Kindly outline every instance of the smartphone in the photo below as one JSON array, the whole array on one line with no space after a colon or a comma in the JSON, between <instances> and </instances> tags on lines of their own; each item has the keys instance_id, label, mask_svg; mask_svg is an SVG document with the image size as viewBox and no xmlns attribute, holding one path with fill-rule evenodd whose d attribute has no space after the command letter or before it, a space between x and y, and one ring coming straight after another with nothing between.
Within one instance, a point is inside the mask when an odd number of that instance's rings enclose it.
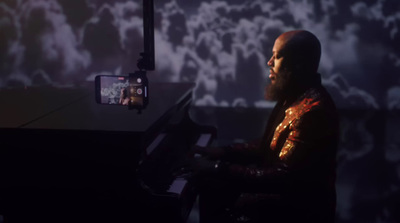
<instances>
[{"instance_id":1,"label":"smartphone","mask_svg":"<svg viewBox=\"0 0 400 223\"><path fill-rule=\"evenodd\" d=\"M148 101L148 81L145 72L137 71L139 72L132 73L127 76L116 76L102 75L96 76L95 81L95 92L96 102L100 104L115 105L120 105L129 106L129 108L133 108L142 109L147 105Z\"/></svg>"}]
</instances>

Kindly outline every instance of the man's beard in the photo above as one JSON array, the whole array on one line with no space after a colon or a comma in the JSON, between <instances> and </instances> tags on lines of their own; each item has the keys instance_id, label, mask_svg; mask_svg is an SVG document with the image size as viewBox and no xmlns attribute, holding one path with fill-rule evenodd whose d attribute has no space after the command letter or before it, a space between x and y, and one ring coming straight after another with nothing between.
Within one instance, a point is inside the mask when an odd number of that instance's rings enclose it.
<instances>
[{"instance_id":1,"label":"man's beard","mask_svg":"<svg viewBox=\"0 0 400 223\"><path fill-rule=\"evenodd\" d=\"M288 72L283 72L277 75L276 76L275 83L270 83L266 86L265 93L265 99L271 101L278 101L286 98L290 91L291 80L290 79L290 73Z\"/></svg>"}]
</instances>

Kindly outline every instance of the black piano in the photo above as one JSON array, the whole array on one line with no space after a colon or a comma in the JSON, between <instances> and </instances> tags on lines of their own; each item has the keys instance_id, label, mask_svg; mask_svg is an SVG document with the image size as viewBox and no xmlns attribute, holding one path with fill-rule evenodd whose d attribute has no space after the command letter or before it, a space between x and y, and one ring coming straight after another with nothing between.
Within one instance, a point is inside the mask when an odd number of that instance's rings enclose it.
<instances>
[{"instance_id":1,"label":"black piano","mask_svg":"<svg viewBox=\"0 0 400 223\"><path fill-rule=\"evenodd\" d=\"M8 222L185 222L196 197L196 188L192 186L187 173L181 171L187 164L187 151L195 144L202 146L209 145L216 135L215 127L197 125L191 120L189 112L194 84L184 83L155 83L150 85L150 102L146 109L140 114L123 106L95 104L94 86L60 89L47 87L20 89L0 89L0 215Z\"/></svg>"}]
</instances>

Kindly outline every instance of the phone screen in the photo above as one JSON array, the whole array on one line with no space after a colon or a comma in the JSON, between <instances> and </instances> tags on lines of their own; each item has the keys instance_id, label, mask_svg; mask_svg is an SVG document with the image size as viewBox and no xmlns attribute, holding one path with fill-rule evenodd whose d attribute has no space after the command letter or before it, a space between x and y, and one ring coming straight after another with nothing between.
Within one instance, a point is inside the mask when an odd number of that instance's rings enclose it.
<instances>
[{"instance_id":1,"label":"phone screen","mask_svg":"<svg viewBox=\"0 0 400 223\"><path fill-rule=\"evenodd\" d=\"M143 106L144 104L144 99L147 98L147 88L145 84L144 85L145 80L142 77L132 76L129 81L129 88L128 97L129 95L128 104L129 102L131 106Z\"/></svg>"},{"instance_id":2,"label":"phone screen","mask_svg":"<svg viewBox=\"0 0 400 223\"><path fill-rule=\"evenodd\" d=\"M148 97L148 93L147 78L140 73L136 74L135 73L128 76L96 76L95 82L96 86L96 99L97 103L103 104L114 105L122 105L129 106L133 108L141 108L147 105Z\"/></svg>"},{"instance_id":3,"label":"phone screen","mask_svg":"<svg viewBox=\"0 0 400 223\"><path fill-rule=\"evenodd\" d=\"M129 99L127 93L129 86L129 77L119 76L96 76L96 99L97 103L103 104L116 105L128 105Z\"/></svg>"}]
</instances>

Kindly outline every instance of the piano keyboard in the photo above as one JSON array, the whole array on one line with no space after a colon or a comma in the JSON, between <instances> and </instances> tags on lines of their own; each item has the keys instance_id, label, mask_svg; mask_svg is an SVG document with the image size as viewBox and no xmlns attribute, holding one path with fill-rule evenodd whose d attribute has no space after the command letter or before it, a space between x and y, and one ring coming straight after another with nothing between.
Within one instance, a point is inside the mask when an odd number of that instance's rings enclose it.
<instances>
[{"instance_id":1,"label":"piano keyboard","mask_svg":"<svg viewBox=\"0 0 400 223\"><path fill-rule=\"evenodd\" d=\"M204 147L208 145L210 143L212 135L207 133L208 134L201 134L198 139L196 145L199 146Z\"/></svg>"},{"instance_id":2,"label":"piano keyboard","mask_svg":"<svg viewBox=\"0 0 400 223\"><path fill-rule=\"evenodd\" d=\"M188 165L187 154L192 146L206 147L211 143L216 134L216 129L213 127L190 125L184 125L184 128L175 127L160 134L148 145L143 152L145 156L140 162L138 170L138 175L143 187L149 189L151 196L151 201L158 209L175 221L181 223L185 222L192 208L197 195L196 189L191 181L192 173L185 170Z\"/></svg>"},{"instance_id":3,"label":"piano keyboard","mask_svg":"<svg viewBox=\"0 0 400 223\"><path fill-rule=\"evenodd\" d=\"M167 192L176 194L181 195L187 183L187 180L183 178L176 178L172 183L170 187Z\"/></svg>"},{"instance_id":4,"label":"piano keyboard","mask_svg":"<svg viewBox=\"0 0 400 223\"><path fill-rule=\"evenodd\" d=\"M182 194L183 191L187 183L187 180L183 177L177 177L172 183L169 188L167 192L172 193L179 195ZM210 143L212 136L211 134L201 134L198 139L196 145L199 146L205 147L206 146ZM197 153L196 155L198 155Z\"/></svg>"}]
</instances>

